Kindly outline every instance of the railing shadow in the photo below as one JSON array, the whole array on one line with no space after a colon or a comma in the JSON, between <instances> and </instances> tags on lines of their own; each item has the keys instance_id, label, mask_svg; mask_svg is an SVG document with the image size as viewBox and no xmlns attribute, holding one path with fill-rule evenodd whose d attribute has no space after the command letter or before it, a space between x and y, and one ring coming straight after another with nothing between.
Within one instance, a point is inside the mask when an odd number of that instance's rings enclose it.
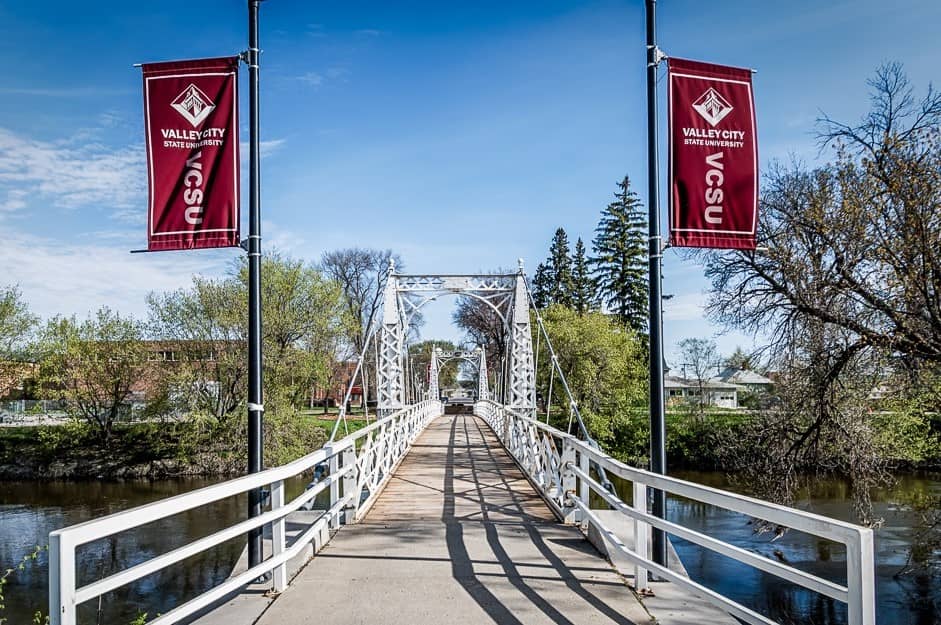
<instances>
[{"instance_id":1,"label":"railing shadow","mask_svg":"<svg viewBox=\"0 0 941 625\"><path fill-rule=\"evenodd\" d=\"M520 566L529 567L529 563L516 563L500 538L500 527L509 524L522 528L541 556L559 577L540 577L536 579L562 582L573 593L617 625L635 625L585 587L546 541L540 532L540 525L545 525L546 519L534 517L526 506L536 500L539 507L544 504L536 497L527 499L512 483L520 481L507 475L518 472L510 457L495 452L491 445L486 444L487 437L479 419L461 415L452 418L446 462L444 485L444 501L442 519L446 526L447 546L452 565L452 575L494 622L499 624L522 623L481 581L474 569L465 540L464 523L469 522L468 516L481 516L479 522L483 527L487 543L507 582L551 621L559 625L576 625L571 620L526 581L528 577L520 571ZM455 469L467 472L465 478L474 484L476 498L457 492ZM461 517L456 517L456 503L462 501L476 501L480 511ZM491 503L485 498L492 493L509 499L508 503ZM576 549L597 555L589 544L579 539ZM485 443L470 445L472 437ZM459 443L459 420L464 444ZM507 519L494 519L495 514L511 517ZM493 577L497 573L487 573L485 577ZM498 483L485 482L486 477ZM468 426L469 419L472 424L473 432Z\"/></svg>"}]
</instances>

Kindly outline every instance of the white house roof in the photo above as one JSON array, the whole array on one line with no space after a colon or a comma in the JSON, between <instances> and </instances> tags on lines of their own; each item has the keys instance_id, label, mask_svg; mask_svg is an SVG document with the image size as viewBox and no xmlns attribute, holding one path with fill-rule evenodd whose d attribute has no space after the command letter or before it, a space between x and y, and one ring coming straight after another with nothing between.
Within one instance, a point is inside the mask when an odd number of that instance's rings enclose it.
<instances>
[{"instance_id":1,"label":"white house roof","mask_svg":"<svg viewBox=\"0 0 941 625\"><path fill-rule=\"evenodd\" d=\"M772 385L774 381L753 371L729 368L725 368L718 376L713 377L710 381L719 381L727 383L742 385Z\"/></svg>"},{"instance_id":2,"label":"white house roof","mask_svg":"<svg viewBox=\"0 0 941 625\"><path fill-rule=\"evenodd\" d=\"M677 389L699 389L699 382L695 379L688 379L676 376L668 376L664 376L664 388L668 389L672 388ZM739 388L734 384L725 382L716 378L704 381L703 386L705 389L718 390L730 390Z\"/></svg>"}]
</instances>

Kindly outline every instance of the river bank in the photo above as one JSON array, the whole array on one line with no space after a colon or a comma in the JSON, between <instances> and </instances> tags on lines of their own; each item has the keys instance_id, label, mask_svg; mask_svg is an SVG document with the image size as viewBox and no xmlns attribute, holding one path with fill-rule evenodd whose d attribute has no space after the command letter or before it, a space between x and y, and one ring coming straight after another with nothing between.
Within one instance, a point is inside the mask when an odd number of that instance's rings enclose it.
<instances>
[{"instance_id":1,"label":"river bank","mask_svg":"<svg viewBox=\"0 0 941 625\"><path fill-rule=\"evenodd\" d=\"M73 421L52 425L0 427L0 480L171 479L186 477L219 477L240 475L246 464L245 427L238 420L223 424L197 419L125 424L117 426L109 439L104 440L85 424ZM697 415L684 410L667 413L667 463L671 470L700 470L729 471L723 444L735 438L737 429L744 427L752 415L744 411L720 411ZM336 415L315 413L267 414L265 422L265 456L268 466L283 464L320 447L332 431ZM605 423L590 418L589 425L606 451L626 463L640 467L647 466L649 449L649 421L645 415L634 414ZM905 446L886 447L893 450L892 457L885 458L887 470L903 475L941 472L941 444L931 444L912 455ZM551 424L564 430L568 424L566 414L551 414ZM367 423L360 418L349 420L349 432ZM936 429L941 430L941 422L935 421Z\"/></svg>"},{"instance_id":2,"label":"river bank","mask_svg":"<svg viewBox=\"0 0 941 625\"><path fill-rule=\"evenodd\" d=\"M109 437L105 438L84 423L73 421L57 425L0 427L0 481L105 480L149 479L160 480L188 477L221 477L241 475L246 465L246 429L241 422L221 423L195 420L165 421L117 425ZM322 420L315 416L299 414L286 416L270 415L265 421L264 438L266 465L276 466L293 460L322 446L328 439L334 420ZM362 427L362 422L351 421L350 428Z\"/></svg>"}]
</instances>

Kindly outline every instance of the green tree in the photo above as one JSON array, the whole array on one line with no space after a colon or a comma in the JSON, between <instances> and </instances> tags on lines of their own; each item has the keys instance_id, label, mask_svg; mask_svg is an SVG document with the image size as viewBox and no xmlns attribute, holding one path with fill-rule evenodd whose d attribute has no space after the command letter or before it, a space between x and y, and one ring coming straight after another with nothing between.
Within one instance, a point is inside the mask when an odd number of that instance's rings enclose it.
<instances>
[{"instance_id":1,"label":"green tree","mask_svg":"<svg viewBox=\"0 0 941 625\"><path fill-rule=\"evenodd\" d=\"M6 396L23 384L25 378L30 377L32 373L30 361L32 357L30 346L38 319L31 313L17 286L0 287L0 397Z\"/></svg>"},{"instance_id":2,"label":"green tree","mask_svg":"<svg viewBox=\"0 0 941 625\"><path fill-rule=\"evenodd\" d=\"M573 305L572 297L573 285L572 262L567 234L563 228L558 228L555 233L550 248L550 255L548 261L548 274L550 279L548 296L549 302L569 307Z\"/></svg>"},{"instance_id":3,"label":"green tree","mask_svg":"<svg viewBox=\"0 0 941 625\"><path fill-rule=\"evenodd\" d=\"M597 286L602 302L623 323L627 325L640 335L646 334L648 317L647 240L647 222L636 193L631 189L629 179L626 175L619 185L614 199L602 213L593 242L593 256L591 261L594 267Z\"/></svg>"},{"instance_id":4,"label":"green tree","mask_svg":"<svg viewBox=\"0 0 941 625\"><path fill-rule=\"evenodd\" d=\"M591 273L583 241L580 237L576 243L572 266L572 291L571 298L574 309L581 314L585 313L595 308L596 298L596 285Z\"/></svg>"},{"instance_id":5,"label":"green tree","mask_svg":"<svg viewBox=\"0 0 941 625\"><path fill-rule=\"evenodd\" d=\"M422 388L427 390L429 370L432 350L439 349L443 352L455 351L459 349L453 342L444 340L427 340L409 345L409 350L412 371L417 375ZM442 367L439 373L439 388L452 387L456 386L458 367L448 366Z\"/></svg>"},{"instance_id":6,"label":"green tree","mask_svg":"<svg viewBox=\"0 0 941 625\"><path fill-rule=\"evenodd\" d=\"M631 407L642 406L646 400L647 377L642 345L635 333L603 313L590 311L581 315L569 308L554 304L541 313L547 333L558 358L559 367L567 379L573 395L593 434L603 442L614 445L613 435L615 423L626 418ZM544 397L557 407L568 407L568 399L557 379L553 386L552 398L547 395L552 369L547 365L539 367L537 385ZM549 363L548 348L542 340L537 357L540 363Z\"/></svg>"},{"instance_id":7,"label":"green tree","mask_svg":"<svg viewBox=\"0 0 941 625\"><path fill-rule=\"evenodd\" d=\"M265 382L267 387L265 402L280 402L286 407L302 407L313 386L326 384L330 377L332 366L342 340L354 322L345 310L340 284L325 278L313 265L273 252L264 258L262 264L262 283L264 362ZM245 293L248 289L248 265L243 261L238 274Z\"/></svg>"},{"instance_id":8,"label":"green tree","mask_svg":"<svg viewBox=\"0 0 941 625\"><path fill-rule=\"evenodd\" d=\"M150 294L150 331L156 339L167 342L167 350L177 350L184 354L186 362L179 365L167 364L162 367L170 393L182 403L185 410L202 412L222 421L242 411L247 391L247 265L243 260L226 278L211 280L195 277L191 288L165 294ZM262 260L263 369L266 407L269 411L303 406L312 387L328 382L340 344L349 333L352 320L345 307L340 286L334 281L326 279L316 268L301 261L270 252Z\"/></svg>"},{"instance_id":9,"label":"green tree","mask_svg":"<svg viewBox=\"0 0 941 625\"><path fill-rule=\"evenodd\" d=\"M130 416L131 402L135 389L145 377L148 362L141 323L130 317L124 317L104 307L80 323L75 317L55 317L46 324L41 340L41 379L50 392L65 402L70 413L83 419L94 428L102 440L110 441L116 421Z\"/></svg>"},{"instance_id":10,"label":"green tree","mask_svg":"<svg viewBox=\"0 0 941 625\"><path fill-rule=\"evenodd\" d=\"M732 355L731 355L725 359L725 366L731 368L739 370L752 370L753 366L753 359L751 355L744 352L740 346L736 346L735 350Z\"/></svg>"},{"instance_id":11,"label":"green tree","mask_svg":"<svg viewBox=\"0 0 941 625\"><path fill-rule=\"evenodd\" d=\"M33 331L38 320L36 316L30 313L27 303L23 300L22 295L17 286L0 287L0 358L6 360L19 359L25 357Z\"/></svg>"},{"instance_id":12,"label":"green tree","mask_svg":"<svg viewBox=\"0 0 941 625\"><path fill-rule=\"evenodd\" d=\"M538 265L532 280L531 286L533 301L534 305L541 310L550 304L550 292L552 284L549 267L543 262Z\"/></svg>"},{"instance_id":13,"label":"green tree","mask_svg":"<svg viewBox=\"0 0 941 625\"><path fill-rule=\"evenodd\" d=\"M149 334L158 341L151 347L160 352L178 355L179 363L160 361L157 378L163 392L179 411L208 415L220 423L241 415L247 391L246 318L247 296L240 282L231 278L211 279L194 276L190 288L160 294L152 293L148 296L149 316Z\"/></svg>"}]
</instances>

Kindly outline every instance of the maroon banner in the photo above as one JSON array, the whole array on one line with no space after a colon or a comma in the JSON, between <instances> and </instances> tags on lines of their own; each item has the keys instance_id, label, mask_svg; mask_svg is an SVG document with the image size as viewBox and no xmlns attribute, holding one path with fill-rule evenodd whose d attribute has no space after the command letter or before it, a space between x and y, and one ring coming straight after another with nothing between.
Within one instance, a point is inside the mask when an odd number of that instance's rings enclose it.
<instances>
[{"instance_id":1,"label":"maroon banner","mask_svg":"<svg viewBox=\"0 0 941 625\"><path fill-rule=\"evenodd\" d=\"M670 58L668 104L669 111L671 204L670 217L670 243L675 246L742 249L754 249L757 220L757 138L750 70Z\"/></svg>"},{"instance_id":2,"label":"maroon banner","mask_svg":"<svg viewBox=\"0 0 941 625\"><path fill-rule=\"evenodd\" d=\"M149 186L148 247L149 251L239 246L239 157L237 81L238 57L143 64L146 145Z\"/></svg>"}]
</instances>

